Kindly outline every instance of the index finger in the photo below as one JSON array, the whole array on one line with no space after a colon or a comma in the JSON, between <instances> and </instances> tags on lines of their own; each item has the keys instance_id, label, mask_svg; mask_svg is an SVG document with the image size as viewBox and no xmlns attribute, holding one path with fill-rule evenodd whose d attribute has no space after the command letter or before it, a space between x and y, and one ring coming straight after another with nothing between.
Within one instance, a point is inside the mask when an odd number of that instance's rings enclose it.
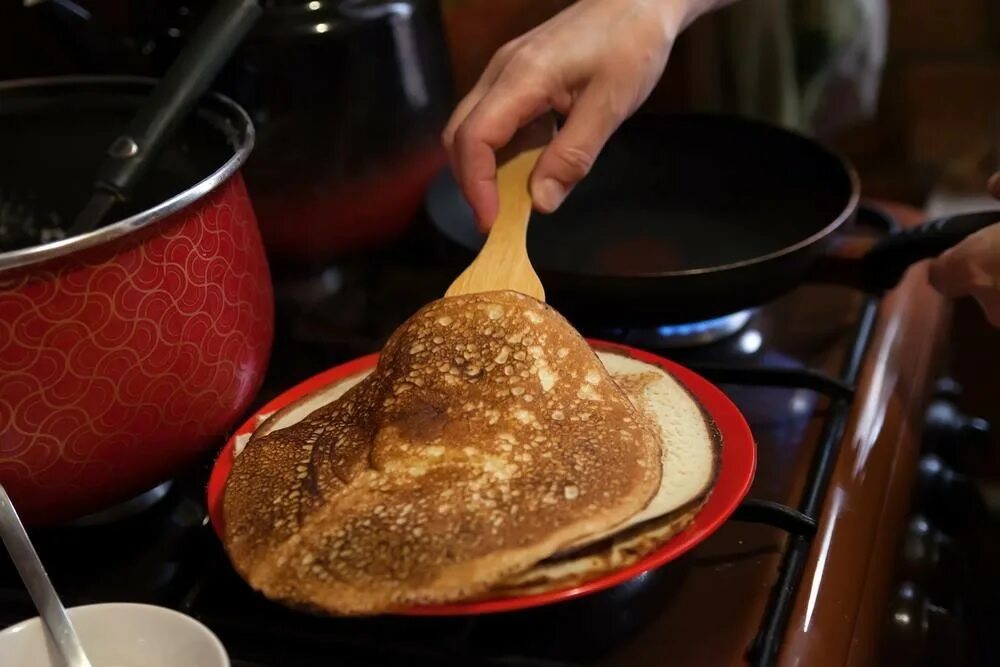
<instances>
[{"instance_id":1,"label":"index finger","mask_svg":"<svg viewBox=\"0 0 1000 667\"><path fill-rule=\"evenodd\" d=\"M455 132L453 150L457 163L458 181L475 213L481 229L489 229L498 213L498 199L496 187L496 151L504 147L520 128L548 110L548 95L540 88L506 83L502 80L487 92Z\"/></svg>"},{"instance_id":2,"label":"index finger","mask_svg":"<svg viewBox=\"0 0 1000 667\"><path fill-rule=\"evenodd\" d=\"M989 227L973 234L942 254L931 262L929 275L932 285L947 296L954 297L966 296L978 289L987 289L998 290L997 276L1000 276L1000 228Z\"/></svg>"}]
</instances>

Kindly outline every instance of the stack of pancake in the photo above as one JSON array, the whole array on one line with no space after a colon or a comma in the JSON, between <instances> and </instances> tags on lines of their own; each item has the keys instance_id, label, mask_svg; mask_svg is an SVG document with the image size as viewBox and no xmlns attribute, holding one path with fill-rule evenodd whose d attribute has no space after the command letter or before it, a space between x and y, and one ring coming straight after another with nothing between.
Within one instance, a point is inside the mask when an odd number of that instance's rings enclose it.
<instances>
[{"instance_id":1,"label":"stack of pancake","mask_svg":"<svg viewBox=\"0 0 1000 667\"><path fill-rule=\"evenodd\" d=\"M533 593L588 580L639 559L688 524L705 501L714 480L720 443L714 425L684 388L661 369L618 353L595 352L563 318L544 304L512 291L445 298L423 308L392 334L374 371L343 380L292 404L264 421L237 453L224 496L225 546L235 567L248 583L268 597L293 607L346 615L386 613L417 605Z\"/></svg>"}]
</instances>

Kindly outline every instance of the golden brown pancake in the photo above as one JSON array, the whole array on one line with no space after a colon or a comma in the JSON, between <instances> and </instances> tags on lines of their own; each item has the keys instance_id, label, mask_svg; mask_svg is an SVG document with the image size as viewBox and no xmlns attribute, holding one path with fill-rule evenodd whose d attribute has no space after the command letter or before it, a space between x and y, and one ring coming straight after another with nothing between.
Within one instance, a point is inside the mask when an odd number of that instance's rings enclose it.
<instances>
[{"instance_id":1,"label":"golden brown pancake","mask_svg":"<svg viewBox=\"0 0 1000 667\"><path fill-rule=\"evenodd\" d=\"M411 605L458 600L480 594L511 573L523 571L566 546L624 523L645 507L659 487L662 464L659 436L608 374L589 346L557 313L536 300L510 291L442 299L425 307L404 324L388 341L375 371L340 396L293 425L252 438L234 464L224 495L225 545L236 568L251 585L269 597L287 604L340 614L373 614Z\"/></svg>"},{"instance_id":2,"label":"golden brown pancake","mask_svg":"<svg viewBox=\"0 0 1000 667\"><path fill-rule=\"evenodd\" d=\"M632 565L648 555L690 525L696 515L707 500L707 496L698 499L688 507L624 530L604 540L564 556L560 556L544 561L521 573L516 573L493 587L484 597L489 598L526 596L561 590L585 583Z\"/></svg>"},{"instance_id":3,"label":"golden brown pancake","mask_svg":"<svg viewBox=\"0 0 1000 667\"><path fill-rule=\"evenodd\" d=\"M616 352L598 352L599 356L615 382L621 386L633 403L657 427L663 442L663 473L657 494L644 509L616 528L613 535L595 543L594 536L582 547L552 557L523 572L515 573L493 588L489 595L513 596L539 593L573 586L631 565L644 557L688 526L707 500L716 477L722 441L715 424L685 387L663 369Z\"/></svg>"},{"instance_id":4,"label":"golden brown pancake","mask_svg":"<svg viewBox=\"0 0 1000 667\"><path fill-rule=\"evenodd\" d=\"M602 352L597 354L614 380L624 391L639 411L656 430L661 439L661 483L655 495L643 510L633 516L624 524L615 527L603 535L598 534L587 536L566 548L570 550L599 541L601 538L673 513L680 508L690 505L694 500L706 496L714 482L718 462L719 436L714 423L687 389L662 368L622 354Z\"/></svg>"},{"instance_id":5,"label":"golden brown pancake","mask_svg":"<svg viewBox=\"0 0 1000 667\"><path fill-rule=\"evenodd\" d=\"M598 356L613 379L625 392L632 402L657 428L664 444L662 455L663 471L659 489L649 504L616 530L614 535L563 554L556 554L525 571L512 574L486 592L482 597L531 595L578 585L635 563L688 526L707 500L717 473L721 438L713 422L697 401L681 384L662 368L632 358L621 352L599 351ZM294 424L322 405L338 398L371 372L367 371L333 383L271 415L264 415L252 437L261 437L274 430ZM236 442L235 454L239 455L250 435Z\"/></svg>"}]
</instances>

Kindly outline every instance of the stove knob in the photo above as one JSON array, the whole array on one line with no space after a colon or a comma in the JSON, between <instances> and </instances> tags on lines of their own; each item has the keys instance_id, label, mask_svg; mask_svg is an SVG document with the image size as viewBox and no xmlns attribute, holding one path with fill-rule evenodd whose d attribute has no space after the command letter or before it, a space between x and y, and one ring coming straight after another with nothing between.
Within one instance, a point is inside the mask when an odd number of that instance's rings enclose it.
<instances>
[{"instance_id":1,"label":"stove knob","mask_svg":"<svg viewBox=\"0 0 1000 667\"><path fill-rule=\"evenodd\" d=\"M903 543L903 561L911 568L914 575L919 575L937 568L941 559L941 546L947 539L941 531L934 527L926 517L919 515L912 518L908 524Z\"/></svg>"},{"instance_id":2,"label":"stove knob","mask_svg":"<svg viewBox=\"0 0 1000 667\"><path fill-rule=\"evenodd\" d=\"M971 449L974 454L983 454L989 445L990 437L990 424L986 420L976 417L971 417L961 412L954 403L948 400L940 399L933 402L928 409L925 420L925 450L936 452L954 461L964 451Z\"/></svg>"},{"instance_id":3,"label":"stove knob","mask_svg":"<svg viewBox=\"0 0 1000 667\"><path fill-rule=\"evenodd\" d=\"M926 585L928 592L935 601L946 605L953 601L956 594L955 580L961 571L960 554L955 541L936 527L924 515L918 515L911 518L902 541L901 568L901 575L908 580L920 582Z\"/></svg>"},{"instance_id":4,"label":"stove knob","mask_svg":"<svg viewBox=\"0 0 1000 667\"><path fill-rule=\"evenodd\" d=\"M923 590L912 582L904 582L897 589L890 601L888 623L881 664L888 666L942 665L963 664L955 659L961 648L960 626L957 618L947 609L930 601Z\"/></svg>"},{"instance_id":5,"label":"stove knob","mask_svg":"<svg viewBox=\"0 0 1000 667\"><path fill-rule=\"evenodd\" d=\"M947 399L954 400L960 397L963 392L963 387L953 378L945 377L940 379L935 383L934 394L935 398Z\"/></svg>"},{"instance_id":6,"label":"stove knob","mask_svg":"<svg viewBox=\"0 0 1000 667\"><path fill-rule=\"evenodd\" d=\"M919 509L931 520L948 533L957 534L962 532L959 528L966 527L983 518L983 513L986 508L978 487L973 480L949 467L942 458L935 454L926 454L920 459L918 471L918 484L916 501Z\"/></svg>"},{"instance_id":7,"label":"stove knob","mask_svg":"<svg viewBox=\"0 0 1000 667\"><path fill-rule=\"evenodd\" d=\"M936 454L926 454L920 459L918 467L918 479L920 495L941 498L946 496L955 489L967 484L967 478L950 467Z\"/></svg>"},{"instance_id":8,"label":"stove knob","mask_svg":"<svg viewBox=\"0 0 1000 667\"><path fill-rule=\"evenodd\" d=\"M920 665L920 656L926 655L926 646L928 631L928 624L926 602L922 593L913 583L905 582L899 586L890 602L888 624L886 635L886 656L892 659L883 662L889 665Z\"/></svg>"}]
</instances>

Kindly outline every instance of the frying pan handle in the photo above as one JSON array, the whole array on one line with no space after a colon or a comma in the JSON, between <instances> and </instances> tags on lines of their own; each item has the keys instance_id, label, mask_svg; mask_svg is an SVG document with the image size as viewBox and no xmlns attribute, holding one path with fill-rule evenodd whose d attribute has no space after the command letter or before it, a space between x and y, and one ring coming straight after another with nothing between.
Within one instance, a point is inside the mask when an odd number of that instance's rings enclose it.
<instances>
[{"instance_id":1,"label":"frying pan handle","mask_svg":"<svg viewBox=\"0 0 1000 667\"><path fill-rule=\"evenodd\" d=\"M263 11L256 0L217 0L185 47L140 109L125 133L113 142L97 173L97 188L108 191L121 200L127 199L129 191L139 179L159 149L205 92Z\"/></svg>"},{"instance_id":2,"label":"frying pan handle","mask_svg":"<svg viewBox=\"0 0 1000 667\"><path fill-rule=\"evenodd\" d=\"M909 267L919 261L935 257L956 245L969 236L1000 221L1000 209L957 215L933 220L920 226L895 233L879 242L866 253L862 260L862 278L864 287L871 292L880 292L893 288L898 284Z\"/></svg>"}]
</instances>

